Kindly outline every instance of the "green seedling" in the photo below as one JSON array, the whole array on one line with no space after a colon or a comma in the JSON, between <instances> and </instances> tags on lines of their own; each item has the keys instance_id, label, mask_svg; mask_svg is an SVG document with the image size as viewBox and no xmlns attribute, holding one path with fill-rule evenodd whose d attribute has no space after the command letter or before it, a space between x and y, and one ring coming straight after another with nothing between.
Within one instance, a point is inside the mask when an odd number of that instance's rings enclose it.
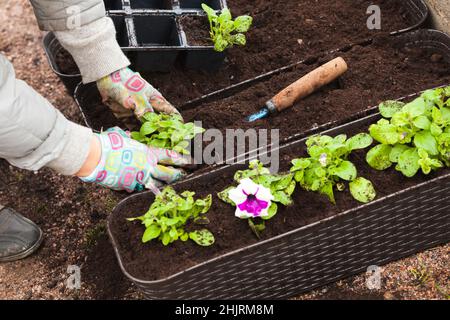
<instances>
[{"instance_id":1,"label":"green seedling","mask_svg":"<svg viewBox=\"0 0 450 320\"><path fill-rule=\"evenodd\" d=\"M273 199L268 210L268 214L263 216L247 218L251 230L257 235L258 239L265 228L265 221L269 220L275 216L278 210L278 205L290 206L293 202L291 196L295 189L296 184L293 178L293 174L271 174L269 169L265 167L259 160L250 161L249 168L250 169L237 171L234 176L234 181L239 184L246 179L251 179L256 184L269 189ZM218 196L221 200L234 206L238 205L229 198L229 193L233 189L237 188L234 186L230 186L218 194Z\"/></svg>"},{"instance_id":2,"label":"green seedling","mask_svg":"<svg viewBox=\"0 0 450 320\"><path fill-rule=\"evenodd\" d=\"M215 51L222 52L226 49L234 45L238 45L242 46L246 45L246 36L243 34L248 31L252 24L253 18L247 15L240 16L233 20L230 10L227 8L222 10L219 16L212 8L203 3L202 8L207 14L210 25L210 34L211 38L214 43Z\"/></svg>"},{"instance_id":3,"label":"green seedling","mask_svg":"<svg viewBox=\"0 0 450 320\"><path fill-rule=\"evenodd\" d=\"M169 115L161 113L146 113L142 119L142 124L140 131L130 133L133 139L150 146L172 150L185 155L191 154L187 149L191 145L189 141L193 139L196 135L205 132L203 128L195 126L194 123L184 123L180 115L174 114Z\"/></svg>"},{"instance_id":4,"label":"green seedling","mask_svg":"<svg viewBox=\"0 0 450 320\"><path fill-rule=\"evenodd\" d=\"M379 108L381 115L385 118L380 120L369 128L370 135L380 144L376 146L368 152L366 159L370 166L378 170L385 170L396 164L395 168L407 177L413 177L420 169L425 175L445 166L450 166L450 87L425 91L419 98L407 104L396 101L387 101L380 104Z\"/></svg>"},{"instance_id":5,"label":"green seedling","mask_svg":"<svg viewBox=\"0 0 450 320\"><path fill-rule=\"evenodd\" d=\"M308 139L306 143L308 150L309 158L294 159L292 162L291 172L295 174L294 178L305 190L310 191L318 192L328 197L332 203L336 203L334 193L335 186L340 192L346 188L344 182L349 182L350 192L355 199L363 203L367 203L373 200L376 196L375 189L370 181L361 177L357 177L357 170L355 166L348 158L352 151L366 148L372 144L373 140L368 134L361 133L349 139L344 134L334 137L323 135L314 136Z\"/></svg>"},{"instance_id":6,"label":"green seedling","mask_svg":"<svg viewBox=\"0 0 450 320\"><path fill-rule=\"evenodd\" d=\"M149 210L145 215L135 218L126 219L132 221L140 220L146 229L142 237L142 242L146 243L155 239L160 241L166 246L178 240L187 241L190 239L201 246L211 246L214 242L214 235L208 230L204 228L188 232L186 229L188 224L198 225L204 225L210 223L205 214L210 210L212 202L212 196L210 195L203 199L194 200L195 192L186 191L178 195L172 187L166 187L161 194L157 195Z\"/></svg>"}]
</instances>

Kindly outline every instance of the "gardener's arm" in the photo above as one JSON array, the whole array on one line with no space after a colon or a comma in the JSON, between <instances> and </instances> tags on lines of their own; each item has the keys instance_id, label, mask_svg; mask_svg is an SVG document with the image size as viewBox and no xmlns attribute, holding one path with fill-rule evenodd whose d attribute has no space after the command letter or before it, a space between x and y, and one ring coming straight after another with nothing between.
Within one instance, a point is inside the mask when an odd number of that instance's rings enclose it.
<instances>
[{"instance_id":1,"label":"gardener's arm","mask_svg":"<svg viewBox=\"0 0 450 320\"><path fill-rule=\"evenodd\" d=\"M113 23L110 18L105 17L105 10L103 0L67 0L63 1L47 0L31 0L41 29L54 31L57 38L73 57L80 70L84 83L97 82L101 94L104 100L120 118L129 117L132 109L138 118L147 112L155 110L167 113L178 112L159 92L137 74L129 69L130 62L121 50L116 38L116 31Z\"/></svg>"},{"instance_id":2,"label":"gardener's arm","mask_svg":"<svg viewBox=\"0 0 450 320\"><path fill-rule=\"evenodd\" d=\"M21 80L16 79L13 66L0 54L0 158L4 158L17 167L30 170L38 170L44 166L51 168L64 175L76 175L88 182L94 182L113 189L132 191L146 187L156 191L156 187L165 182L170 183L180 178L182 172L165 164L183 165L188 163L190 159L184 158L176 153L167 150L155 148L149 148L129 138L125 132L117 128L112 129L100 134L95 134L89 129L78 125L68 120L46 100Z\"/></svg>"}]
</instances>

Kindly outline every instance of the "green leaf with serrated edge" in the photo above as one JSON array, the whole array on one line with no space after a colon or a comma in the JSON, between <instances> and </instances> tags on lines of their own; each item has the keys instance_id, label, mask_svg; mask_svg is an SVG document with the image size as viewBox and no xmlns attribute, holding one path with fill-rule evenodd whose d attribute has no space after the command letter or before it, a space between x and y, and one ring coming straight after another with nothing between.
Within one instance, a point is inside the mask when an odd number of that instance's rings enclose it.
<instances>
[{"instance_id":1,"label":"green leaf with serrated edge","mask_svg":"<svg viewBox=\"0 0 450 320\"><path fill-rule=\"evenodd\" d=\"M236 205L235 204L229 197L229 191L230 191L236 188L232 186L229 187L222 191L217 194L218 198L224 202L232 205Z\"/></svg>"},{"instance_id":2,"label":"green leaf with serrated edge","mask_svg":"<svg viewBox=\"0 0 450 320\"><path fill-rule=\"evenodd\" d=\"M381 114L384 118L390 118L396 113L400 111L404 107L405 103L398 101L394 101L390 100L384 102L379 105L379 110Z\"/></svg>"},{"instance_id":3,"label":"green leaf with serrated edge","mask_svg":"<svg viewBox=\"0 0 450 320\"><path fill-rule=\"evenodd\" d=\"M201 246L205 246L205 247L213 245L215 241L214 235L208 230L207 229L204 229L195 231L189 233L189 238L195 242L197 244Z\"/></svg>"},{"instance_id":4,"label":"green leaf with serrated edge","mask_svg":"<svg viewBox=\"0 0 450 320\"><path fill-rule=\"evenodd\" d=\"M301 158L303 159L296 159L292 160L292 163L293 165L290 170L291 172L295 172L295 171L308 168L311 164L311 161L308 159Z\"/></svg>"},{"instance_id":5,"label":"green leaf with serrated edge","mask_svg":"<svg viewBox=\"0 0 450 320\"><path fill-rule=\"evenodd\" d=\"M431 135L435 136L436 137L442 134L443 132L443 131L437 124L433 123L432 123L430 127L430 131Z\"/></svg>"},{"instance_id":6,"label":"green leaf with serrated edge","mask_svg":"<svg viewBox=\"0 0 450 320\"><path fill-rule=\"evenodd\" d=\"M417 133L414 139L414 145L418 148L423 149L429 153L431 155L438 155L437 141L436 140L434 136L428 131L423 131L418 133Z\"/></svg>"},{"instance_id":7,"label":"green leaf with serrated edge","mask_svg":"<svg viewBox=\"0 0 450 320\"><path fill-rule=\"evenodd\" d=\"M142 237L142 242L145 243L157 238L158 238L161 232L161 227L155 224L152 224L146 229Z\"/></svg>"},{"instance_id":8,"label":"green leaf with serrated edge","mask_svg":"<svg viewBox=\"0 0 450 320\"><path fill-rule=\"evenodd\" d=\"M277 204L273 202L272 201L271 205L268 210L268 215L264 217L260 217L264 220L269 220L275 216L277 212L278 208Z\"/></svg>"},{"instance_id":9,"label":"green leaf with serrated edge","mask_svg":"<svg viewBox=\"0 0 450 320\"><path fill-rule=\"evenodd\" d=\"M336 203L333 190L333 184L330 182L328 182L324 184L323 185L319 190L321 194L326 195L333 204L337 204Z\"/></svg>"},{"instance_id":10,"label":"green leaf with serrated edge","mask_svg":"<svg viewBox=\"0 0 450 320\"><path fill-rule=\"evenodd\" d=\"M411 148L406 145L400 144L396 144L392 149L389 156L389 160L393 163L397 163L398 161L398 159L402 153Z\"/></svg>"},{"instance_id":11,"label":"green leaf with serrated edge","mask_svg":"<svg viewBox=\"0 0 450 320\"><path fill-rule=\"evenodd\" d=\"M263 220L261 223L257 224L254 223L253 219L248 219L248 224L250 228L257 237L259 240L260 238L261 233L265 230L265 225Z\"/></svg>"},{"instance_id":12,"label":"green leaf with serrated edge","mask_svg":"<svg viewBox=\"0 0 450 320\"><path fill-rule=\"evenodd\" d=\"M395 144L400 141L399 140L399 135L397 131L397 127L396 126L389 123L390 122L384 119L383 119L379 121L376 125L371 125L369 129L370 133L371 136L377 141L383 144Z\"/></svg>"},{"instance_id":13,"label":"green leaf with serrated edge","mask_svg":"<svg viewBox=\"0 0 450 320\"><path fill-rule=\"evenodd\" d=\"M140 130L140 135L143 136L149 135L157 131L158 127L158 126L153 123L149 122L144 122L141 127Z\"/></svg>"},{"instance_id":14,"label":"green leaf with serrated edge","mask_svg":"<svg viewBox=\"0 0 450 320\"><path fill-rule=\"evenodd\" d=\"M402 111L407 113L411 116L409 117L415 118L417 117L425 114L427 110L425 100L421 97L420 97L407 104L403 107Z\"/></svg>"},{"instance_id":15,"label":"green leaf with serrated edge","mask_svg":"<svg viewBox=\"0 0 450 320\"><path fill-rule=\"evenodd\" d=\"M349 185L351 194L356 200L363 203L367 203L372 201L374 200L376 196L376 192L374 187L370 180L360 177L359 177L352 181Z\"/></svg>"},{"instance_id":16,"label":"green leaf with serrated edge","mask_svg":"<svg viewBox=\"0 0 450 320\"><path fill-rule=\"evenodd\" d=\"M292 200L289 195L282 191L276 191L273 195L274 198L273 201L276 202L283 204L284 206L288 206L292 204Z\"/></svg>"},{"instance_id":17,"label":"green leaf with serrated edge","mask_svg":"<svg viewBox=\"0 0 450 320\"><path fill-rule=\"evenodd\" d=\"M236 32L243 33L247 32L250 28L252 24L253 20L254 19L250 16L244 15L236 18L234 22L234 27Z\"/></svg>"},{"instance_id":18,"label":"green leaf with serrated edge","mask_svg":"<svg viewBox=\"0 0 450 320\"><path fill-rule=\"evenodd\" d=\"M347 140L346 144L348 149L351 150L365 149L373 143L373 138L369 135L365 133L361 133L354 136Z\"/></svg>"},{"instance_id":19,"label":"green leaf with serrated edge","mask_svg":"<svg viewBox=\"0 0 450 320\"><path fill-rule=\"evenodd\" d=\"M369 151L366 156L366 160L369 165L373 168L377 170L384 170L390 167L391 167L392 163L390 160L390 154L392 150L392 146L386 145L381 144L376 146Z\"/></svg>"},{"instance_id":20,"label":"green leaf with serrated edge","mask_svg":"<svg viewBox=\"0 0 450 320\"><path fill-rule=\"evenodd\" d=\"M332 172L335 176L336 175L342 179L348 181L355 179L357 175L357 171L355 166L349 161L343 161L343 162L338 165L340 166L335 167Z\"/></svg>"},{"instance_id":21,"label":"green leaf with serrated edge","mask_svg":"<svg viewBox=\"0 0 450 320\"><path fill-rule=\"evenodd\" d=\"M240 33L239 34L233 35L231 36L232 42L232 43L237 45L244 46L246 45L246 38L244 34Z\"/></svg>"},{"instance_id":22,"label":"green leaf with serrated edge","mask_svg":"<svg viewBox=\"0 0 450 320\"><path fill-rule=\"evenodd\" d=\"M420 168L419 162L418 161L420 160L417 149L413 148L406 150L405 152L400 155L398 163L396 167L396 170L401 172L407 177L412 177L417 173Z\"/></svg>"},{"instance_id":23,"label":"green leaf with serrated edge","mask_svg":"<svg viewBox=\"0 0 450 320\"><path fill-rule=\"evenodd\" d=\"M413 122L413 123L417 128L425 130L429 130L431 123L427 116L420 116L416 118L415 118Z\"/></svg>"},{"instance_id":24,"label":"green leaf with serrated edge","mask_svg":"<svg viewBox=\"0 0 450 320\"><path fill-rule=\"evenodd\" d=\"M169 233L170 232L164 232L162 236L162 244L165 246L169 245L171 241L171 237Z\"/></svg>"}]
</instances>

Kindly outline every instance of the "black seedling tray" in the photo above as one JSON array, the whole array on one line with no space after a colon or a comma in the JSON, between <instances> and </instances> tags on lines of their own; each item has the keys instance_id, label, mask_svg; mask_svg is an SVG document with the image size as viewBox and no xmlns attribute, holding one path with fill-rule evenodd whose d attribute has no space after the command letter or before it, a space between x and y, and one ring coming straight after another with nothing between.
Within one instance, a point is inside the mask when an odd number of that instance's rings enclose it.
<instances>
[{"instance_id":1,"label":"black seedling tray","mask_svg":"<svg viewBox=\"0 0 450 320\"><path fill-rule=\"evenodd\" d=\"M122 0L121 5L121 10L113 10L119 6L113 4L108 12L110 17L122 17L125 21L123 33L127 35L127 40L120 44L123 50L129 58L136 70L150 72L154 71L167 72L172 68L176 61L180 59L180 65L185 68L215 71L221 66L225 58L225 53L216 52L213 45L194 46L189 43L185 33L186 26L183 27L183 16L198 16L205 17L205 28L210 28L206 20L206 15L201 7L204 2L217 11L227 7L226 0Z\"/></svg>"},{"instance_id":2,"label":"black seedling tray","mask_svg":"<svg viewBox=\"0 0 450 320\"><path fill-rule=\"evenodd\" d=\"M450 241L450 172L444 169L440 176L429 178L408 188L379 198L368 204L360 205L340 213L336 206L336 214L332 216L268 239L219 256L162 279L151 281L141 279L130 273L126 266L134 261L124 261L122 247L113 231L112 225L119 223L122 227L125 222L117 221L118 217L135 216L137 208L149 208L155 196L149 191L133 195L119 203L108 219L108 231L122 272L150 299L279 299L288 298L363 272L370 266L375 265L380 266ZM243 163L219 168L203 175L174 184L174 188L180 192L184 190L192 190L193 181L197 185L228 177L231 184L235 172L246 167ZM341 134L347 134L380 120L380 114L372 114L329 130L317 129L315 134L320 133L335 136ZM303 154L305 147L306 137L279 148L280 159L284 159L284 155ZM290 209L290 213L301 216L301 203ZM215 194L216 190L210 190L213 194L213 201L220 201Z\"/></svg>"}]
</instances>

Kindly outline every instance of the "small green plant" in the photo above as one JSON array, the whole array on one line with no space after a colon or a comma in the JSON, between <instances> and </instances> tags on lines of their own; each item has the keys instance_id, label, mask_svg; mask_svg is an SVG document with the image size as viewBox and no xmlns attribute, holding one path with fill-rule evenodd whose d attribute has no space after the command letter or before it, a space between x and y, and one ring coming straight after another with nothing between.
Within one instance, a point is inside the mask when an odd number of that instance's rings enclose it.
<instances>
[{"instance_id":1,"label":"small green plant","mask_svg":"<svg viewBox=\"0 0 450 320\"><path fill-rule=\"evenodd\" d=\"M256 160L250 162L248 170L241 170L236 172L233 179L239 184L238 187L230 186L217 195L223 201L236 207L236 217L243 219L247 219L250 227L257 237L260 237L260 233L265 229L265 221L274 217L278 210L278 204L288 206L292 204L291 196L295 189L296 184L293 178L293 174L271 174L269 169L264 167L260 161Z\"/></svg>"},{"instance_id":2,"label":"small green plant","mask_svg":"<svg viewBox=\"0 0 450 320\"><path fill-rule=\"evenodd\" d=\"M294 159L292 162L291 172L295 174L294 178L305 190L310 191L318 192L327 196L331 202L336 203L333 190L335 185L339 191L343 191L345 188L343 181L348 181L351 193L355 199L363 203L367 203L373 200L376 196L375 189L370 181L361 177L357 177L357 170L354 164L347 159L353 150L363 149L371 145L374 140L367 134L362 133L348 139L346 135L341 135L334 137L323 135L314 136L308 139L306 143L308 150L309 158Z\"/></svg>"},{"instance_id":3,"label":"small green plant","mask_svg":"<svg viewBox=\"0 0 450 320\"><path fill-rule=\"evenodd\" d=\"M211 246L214 242L214 236L209 230L205 229L195 230L190 232L186 231L187 225L191 222L195 225L204 225L210 223L206 215L210 208L212 203L212 196L210 195L203 199L194 200L195 192L186 191L178 195L174 189L170 187L166 187L155 199L147 213L141 217L126 219L132 221L140 220L146 229L142 238L142 242L145 243L155 239L159 240L166 246L178 240L185 241L192 240L200 246Z\"/></svg>"},{"instance_id":4,"label":"small green plant","mask_svg":"<svg viewBox=\"0 0 450 320\"><path fill-rule=\"evenodd\" d=\"M413 282L417 285L425 286L431 279L432 276L430 272L427 267L421 264L418 268L414 268L410 269L410 274L411 274L413 278Z\"/></svg>"},{"instance_id":5,"label":"small green plant","mask_svg":"<svg viewBox=\"0 0 450 320\"><path fill-rule=\"evenodd\" d=\"M192 140L196 135L205 131L203 128L195 126L194 123L184 123L180 115L174 114L169 115L161 113L146 113L142 119L142 125L139 132L132 132L131 137L136 140L149 146L150 146L172 150L182 154L188 155L190 153L187 149L189 145L189 140Z\"/></svg>"},{"instance_id":6,"label":"small green plant","mask_svg":"<svg viewBox=\"0 0 450 320\"><path fill-rule=\"evenodd\" d=\"M450 166L450 87L425 91L419 98L407 104L396 101L387 101L380 104L379 109L381 114L385 119L380 120L369 128L370 134L379 144L368 152L366 159L370 166L378 170L386 170L396 163L396 170L401 172L407 177L413 177L421 169L424 174L428 174L433 171L445 166Z\"/></svg>"},{"instance_id":7,"label":"small green plant","mask_svg":"<svg viewBox=\"0 0 450 320\"><path fill-rule=\"evenodd\" d=\"M230 10L226 8L218 16L212 8L203 3L202 8L207 14L210 25L210 35L216 51L221 52L234 45L239 45L244 46L246 43L246 36L243 34L248 31L252 24L253 18L247 15L240 16L233 20Z\"/></svg>"}]
</instances>

